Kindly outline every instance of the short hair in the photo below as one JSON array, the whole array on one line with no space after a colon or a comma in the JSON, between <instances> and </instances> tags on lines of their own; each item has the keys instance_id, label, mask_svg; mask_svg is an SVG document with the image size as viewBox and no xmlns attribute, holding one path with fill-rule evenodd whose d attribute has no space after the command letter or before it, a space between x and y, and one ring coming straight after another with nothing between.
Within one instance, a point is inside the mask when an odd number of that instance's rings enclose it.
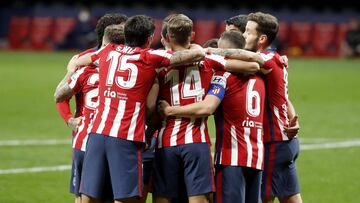
<instances>
[{"instance_id":1,"label":"short hair","mask_svg":"<svg viewBox=\"0 0 360 203\"><path fill-rule=\"evenodd\" d=\"M161 32L162 37L163 37L165 38L167 34L168 24L169 20L173 17L179 14L171 14L169 15L163 20Z\"/></svg>"},{"instance_id":2,"label":"short hair","mask_svg":"<svg viewBox=\"0 0 360 203\"><path fill-rule=\"evenodd\" d=\"M136 15L132 17L131 17L126 21L124 29L125 37L125 42L128 46L137 47L141 47L145 45L148 38L152 35L153 35L155 28L154 21L151 17L143 15Z\"/></svg>"},{"instance_id":3,"label":"short hair","mask_svg":"<svg viewBox=\"0 0 360 203\"><path fill-rule=\"evenodd\" d=\"M214 39L211 39L207 41L203 44L203 48L211 47L212 48L218 48L218 44L216 43L218 43L218 39L216 38L212 38Z\"/></svg>"},{"instance_id":4,"label":"short hair","mask_svg":"<svg viewBox=\"0 0 360 203\"><path fill-rule=\"evenodd\" d=\"M248 18L247 19L247 15L236 15L238 16L234 16L230 18L225 21L227 25L234 25L236 27L243 33L245 32L245 30Z\"/></svg>"},{"instance_id":5,"label":"short hair","mask_svg":"<svg viewBox=\"0 0 360 203\"><path fill-rule=\"evenodd\" d=\"M245 39L242 34L241 32L232 30L233 31L226 31L222 33L220 39L222 40L226 40L232 44L233 46L233 48L242 49L244 48L245 44Z\"/></svg>"},{"instance_id":6,"label":"short hair","mask_svg":"<svg viewBox=\"0 0 360 203\"><path fill-rule=\"evenodd\" d=\"M110 25L105 28L104 36L107 40L108 42L116 44L124 44L125 40L124 30L124 26L119 24L115 24L117 25Z\"/></svg>"},{"instance_id":7,"label":"short hair","mask_svg":"<svg viewBox=\"0 0 360 203\"><path fill-rule=\"evenodd\" d=\"M177 14L179 15L175 15L171 18L170 19L167 25L168 27L168 29L167 29L169 37L174 39L177 44L183 45L189 42L189 37L190 37L193 30L193 23L191 19L185 15L181 14Z\"/></svg>"},{"instance_id":8,"label":"short hair","mask_svg":"<svg viewBox=\"0 0 360 203\"><path fill-rule=\"evenodd\" d=\"M95 30L97 35L98 47L98 48L101 47L102 43L103 35L104 37L105 28L110 25L117 24L121 24L125 22L128 18L126 15L115 13L109 13L111 14L106 14L100 18L97 22L97 24Z\"/></svg>"},{"instance_id":9,"label":"short hair","mask_svg":"<svg viewBox=\"0 0 360 203\"><path fill-rule=\"evenodd\" d=\"M270 44L273 42L277 35L279 29L279 25L278 21L276 17L270 14L259 12L255 12L257 13L250 13L248 16L248 21L253 21L257 23L258 24L256 30L258 33L267 35L268 40L268 44Z\"/></svg>"}]
</instances>

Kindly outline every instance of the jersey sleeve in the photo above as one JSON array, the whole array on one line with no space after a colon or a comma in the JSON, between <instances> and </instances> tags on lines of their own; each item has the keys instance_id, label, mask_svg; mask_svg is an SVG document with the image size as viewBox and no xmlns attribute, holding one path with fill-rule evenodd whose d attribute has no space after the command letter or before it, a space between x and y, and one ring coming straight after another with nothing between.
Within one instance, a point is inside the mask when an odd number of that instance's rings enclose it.
<instances>
[{"instance_id":1,"label":"jersey sleeve","mask_svg":"<svg viewBox=\"0 0 360 203\"><path fill-rule=\"evenodd\" d=\"M68 81L68 84L70 88L71 88L74 93L80 92L80 91L84 85L84 83L86 79L86 67L79 69L75 71L73 75L72 75Z\"/></svg>"},{"instance_id":2,"label":"jersey sleeve","mask_svg":"<svg viewBox=\"0 0 360 203\"><path fill-rule=\"evenodd\" d=\"M206 63L206 66L211 67L213 70L218 71L224 71L225 69L226 60L223 56L212 54L208 54L210 55L206 55L205 58L204 62Z\"/></svg>"},{"instance_id":3,"label":"jersey sleeve","mask_svg":"<svg viewBox=\"0 0 360 203\"><path fill-rule=\"evenodd\" d=\"M56 104L57 110L62 118L65 122L67 125L68 119L72 117L72 113L71 113L69 101L71 100L65 100L65 101L57 103Z\"/></svg>"},{"instance_id":4,"label":"jersey sleeve","mask_svg":"<svg viewBox=\"0 0 360 203\"><path fill-rule=\"evenodd\" d=\"M207 95L212 95L217 97L222 101L225 95L226 87L227 83L227 79L224 75L222 71L221 72L219 71L214 74L211 80L210 88L209 89Z\"/></svg>"},{"instance_id":5,"label":"jersey sleeve","mask_svg":"<svg viewBox=\"0 0 360 203\"><path fill-rule=\"evenodd\" d=\"M149 60L147 61L153 66L157 68L166 67L170 65L170 59L172 55L173 54L169 51L163 50L149 50L145 52L145 60Z\"/></svg>"},{"instance_id":6,"label":"jersey sleeve","mask_svg":"<svg viewBox=\"0 0 360 203\"><path fill-rule=\"evenodd\" d=\"M263 66L261 67L267 70L271 70L277 66L276 57L275 58L275 53L271 52L267 53L260 53L260 56L263 58L264 62Z\"/></svg>"}]
</instances>

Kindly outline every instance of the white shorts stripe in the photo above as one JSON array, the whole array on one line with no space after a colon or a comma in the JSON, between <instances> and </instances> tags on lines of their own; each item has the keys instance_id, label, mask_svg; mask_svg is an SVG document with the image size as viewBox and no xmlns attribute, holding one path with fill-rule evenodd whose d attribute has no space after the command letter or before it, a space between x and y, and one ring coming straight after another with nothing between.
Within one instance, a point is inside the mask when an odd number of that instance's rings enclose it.
<instances>
[{"instance_id":1,"label":"white shorts stripe","mask_svg":"<svg viewBox=\"0 0 360 203\"><path fill-rule=\"evenodd\" d=\"M244 127L244 137L247 147L247 166L250 167L251 167L252 159L252 146L250 140L250 132L251 132L250 128L246 127Z\"/></svg>"},{"instance_id":2,"label":"white shorts stripe","mask_svg":"<svg viewBox=\"0 0 360 203\"><path fill-rule=\"evenodd\" d=\"M234 127L232 124L231 129L231 165L235 166L238 165L238 145L236 131L235 125Z\"/></svg>"},{"instance_id":3,"label":"white shorts stripe","mask_svg":"<svg viewBox=\"0 0 360 203\"><path fill-rule=\"evenodd\" d=\"M118 108L117 109L117 113L113 122L113 124L110 131L109 136L113 137L117 137L118 135L118 133L121 123L125 110L126 106L126 101L124 100L119 100Z\"/></svg>"},{"instance_id":4,"label":"white shorts stripe","mask_svg":"<svg viewBox=\"0 0 360 203\"><path fill-rule=\"evenodd\" d=\"M99 125L97 131L96 129L96 133L101 134L102 134L103 130L105 126L105 123L107 119L108 114L110 109L111 99L109 98L105 98L105 103L104 110L101 116L101 121Z\"/></svg>"},{"instance_id":5,"label":"white shorts stripe","mask_svg":"<svg viewBox=\"0 0 360 203\"><path fill-rule=\"evenodd\" d=\"M132 117L130 126L128 132L128 137L127 135L128 140L134 140L134 134L136 126L137 120L139 114L140 108L141 103L140 102L136 102L135 109L135 110Z\"/></svg>"}]
</instances>

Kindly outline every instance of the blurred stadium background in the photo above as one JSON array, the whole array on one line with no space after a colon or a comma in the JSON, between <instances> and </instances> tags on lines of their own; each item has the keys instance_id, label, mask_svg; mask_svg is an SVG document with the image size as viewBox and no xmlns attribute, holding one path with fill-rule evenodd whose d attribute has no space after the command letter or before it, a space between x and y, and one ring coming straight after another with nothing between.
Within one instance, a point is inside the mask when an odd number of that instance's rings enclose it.
<instances>
[{"instance_id":1,"label":"blurred stadium background","mask_svg":"<svg viewBox=\"0 0 360 203\"><path fill-rule=\"evenodd\" d=\"M302 150L297 164L300 178L303 200L310 203L335 202L360 203L360 175L359 171L360 163L360 118L360 79L360 60L356 58L348 59L343 58L341 49L351 19L360 19L360 8L357 2L353 3L347 0L336 2L320 0L316 1L295 1L265 0L223 1L214 2L185 0L176 2L165 0L133 1L128 0L101 2L91 0L77 3L73 1L34 1L16 0L11 2L1 1L0 6L0 91L1 99L0 116L0 203L34 202L73 202L73 196L68 192L70 176L71 150L71 133L57 114L53 98L55 87L64 75L67 62L77 49L83 49L94 45L96 36L93 32L97 19L106 13L113 12L123 13L129 16L137 14L146 14L156 19L156 29L154 47L158 46L162 18L173 12L186 14L194 20L195 42L201 44L208 39L216 37L224 30L224 20L235 15L258 11L268 12L279 18L280 30L276 45L281 53L289 55L289 86L290 96L300 117ZM83 30L91 30L85 36L83 43L77 44L71 43L73 30L78 25L79 13L85 9L90 12L88 24ZM210 133L214 137L214 127L210 123Z\"/></svg>"}]
</instances>

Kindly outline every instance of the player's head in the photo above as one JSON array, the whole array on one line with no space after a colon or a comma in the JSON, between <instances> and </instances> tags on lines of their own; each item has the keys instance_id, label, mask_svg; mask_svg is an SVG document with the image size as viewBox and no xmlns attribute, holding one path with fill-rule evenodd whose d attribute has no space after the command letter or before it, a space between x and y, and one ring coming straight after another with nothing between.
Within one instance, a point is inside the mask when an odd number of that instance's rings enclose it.
<instances>
[{"instance_id":1,"label":"player's head","mask_svg":"<svg viewBox=\"0 0 360 203\"><path fill-rule=\"evenodd\" d=\"M155 28L154 21L151 17L143 15L137 15L132 17L131 17L126 21L124 29L125 33L125 44L132 47L139 47L146 48L150 47L151 44L153 39L153 35Z\"/></svg>"},{"instance_id":2,"label":"player's head","mask_svg":"<svg viewBox=\"0 0 360 203\"><path fill-rule=\"evenodd\" d=\"M255 12L257 13L250 13L248 16L248 21L246 26L246 30L244 34L244 35L246 42L245 49L252 50L250 51L255 51L262 50L268 47L274 40L275 39L278 32L279 26L277 18L269 14L260 12Z\"/></svg>"},{"instance_id":3,"label":"player's head","mask_svg":"<svg viewBox=\"0 0 360 203\"><path fill-rule=\"evenodd\" d=\"M245 45L245 40L241 32L239 31L226 31L222 33L220 38L218 41L218 47L221 48L229 49L230 48L239 49L243 49Z\"/></svg>"},{"instance_id":4,"label":"player's head","mask_svg":"<svg viewBox=\"0 0 360 203\"><path fill-rule=\"evenodd\" d=\"M184 47L188 47L190 44L191 40L194 35L193 28L193 23L191 19L185 15L181 14L177 14L170 18L170 19L167 24L168 29L167 30L167 40L170 44L171 45L179 45Z\"/></svg>"},{"instance_id":5,"label":"player's head","mask_svg":"<svg viewBox=\"0 0 360 203\"><path fill-rule=\"evenodd\" d=\"M203 44L203 48L211 47L212 48L218 48L218 39L216 38L212 38L214 39L211 39L207 41Z\"/></svg>"},{"instance_id":6,"label":"player's head","mask_svg":"<svg viewBox=\"0 0 360 203\"><path fill-rule=\"evenodd\" d=\"M163 20L161 32L161 42L165 49L169 49L171 48L169 44L166 40L167 31L168 27L168 23L170 19L176 15L179 15L177 14L171 14L169 15Z\"/></svg>"},{"instance_id":7,"label":"player's head","mask_svg":"<svg viewBox=\"0 0 360 203\"><path fill-rule=\"evenodd\" d=\"M105 30L103 38L103 46L109 43L120 44L124 44L125 40L124 31L124 25L120 24L116 24L114 25L110 25L105 28Z\"/></svg>"},{"instance_id":8,"label":"player's head","mask_svg":"<svg viewBox=\"0 0 360 203\"><path fill-rule=\"evenodd\" d=\"M102 40L104 35L105 29L107 26L115 24L124 24L125 22L128 18L126 15L114 13L109 13L111 14L106 14L100 18L97 22L97 24L95 30L97 35L98 47L98 48L102 46Z\"/></svg>"},{"instance_id":9,"label":"player's head","mask_svg":"<svg viewBox=\"0 0 360 203\"><path fill-rule=\"evenodd\" d=\"M228 31L232 30L241 31L243 34L245 31L245 29L247 21L247 15L238 15L230 18L225 21L226 22L226 26L225 30Z\"/></svg>"}]
</instances>

